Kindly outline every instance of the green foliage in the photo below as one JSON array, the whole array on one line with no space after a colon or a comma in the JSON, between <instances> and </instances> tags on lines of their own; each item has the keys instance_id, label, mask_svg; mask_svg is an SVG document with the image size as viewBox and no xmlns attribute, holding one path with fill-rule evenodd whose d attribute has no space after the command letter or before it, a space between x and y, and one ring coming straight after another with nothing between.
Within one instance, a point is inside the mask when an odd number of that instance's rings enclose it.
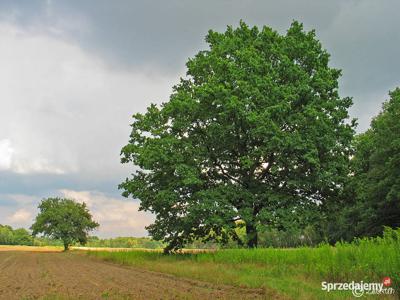
<instances>
[{"instance_id":1,"label":"green foliage","mask_svg":"<svg viewBox=\"0 0 400 300\"><path fill-rule=\"evenodd\" d=\"M54 246L58 247L63 246L63 241L59 239L55 239L43 236L36 236L34 237L33 246L38 246L42 247L43 246Z\"/></svg>"},{"instance_id":2,"label":"green foliage","mask_svg":"<svg viewBox=\"0 0 400 300\"><path fill-rule=\"evenodd\" d=\"M144 238L130 237L121 237L106 239L101 239L97 237L89 237L86 246L91 247L98 247L121 248L138 248L155 249L159 249L164 246L161 242L153 240L154 239L143 237Z\"/></svg>"},{"instance_id":3,"label":"green foliage","mask_svg":"<svg viewBox=\"0 0 400 300\"><path fill-rule=\"evenodd\" d=\"M85 246L90 247L120 248L130 248L153 249L162 249L165 245L160 242L147 237L143 237L139 238L135 237L119 237L106 239L102 239L96 236L88 236L86 241ZM63 246L63 241L59 239L50 238L41 236L42 237L35 237L33 241L33 246ZM75 246L79 246L79 242L75 242L70 245Z\"/></svg>"},{"instance_id":4,"label":"green foliage","mask_svg":"<svg viewBox=\"0 0 400 300\"><path fill-rule=\"evenodd\" d=\"M313 226L309 225L302 229L293 229L286 231L281 231L274 229L269 229L260 231L259 236L259 245L262 247L285 248L290 248L306 246L316 246L323 241L323 235L319 232L313 227Z\"/></svg>"},{"instance_id":5,"label":"green foliage","mask_svg":"<svg viewBox=\"0 0 400 300\"><path fill-rule=\"evenodd\" d=\"M243 21L238 28L228 27L225 33L210 31L205 39L210 48L200 52L187 63L187 77L174 87L170 100L159 107L151 105L145 114L135 114L129 143L122 150L122 163L132 163L140 168L133 176L120 185L124 196L132 196L141 200L140 209L153 212L156 216L155 223L147 228L154 238L169 243L167 250L176 249L200 237L225 243L230 239L237 240L235 220L244 220L249 248L257 245L257 231L260 224L281 230L294 226L303 227L316 221L324 210L327 202L341 191L346 176L354 123L346 123L352 99L339 97L338 88L339 70L329 67L329 54L322 48L313 31L305 33L301 24L295 21L284 36L269 28L250 28Z\"/></svg>"},{"instance_id":6,"label":"green foliage","mask_svg":"<svg viewBox=\"0 0 400 300\"><path fill-rule=\"evenodd\" d=\"M90 213L85 203L78 203L70 199L58 198L49 198L41 201L38 207L40 211L34 223L31 228L33 236L42 233L42 234L53 239L58 239L62 241L65 249L66 251L72 243L78 242L82 244L86 243L88 235L88 232L98 227L100 225L93 221Z\"/></svg>"},{"instance_id":7,"label":"green foliage","mask_svg":"<svg viewBox=\"0 0 400 300\"><path fill-rule=\"evenodd\" d=\"M5 225L1 225L0 223L0 245L33 245L33 239L30 233L25 229L21 228L13 230L11 226Z\"/></svg>"},{"instance_id":8,"label":"green foliage","mask_svg":"<svg viewBox=\"0 0 400 300\"><path fill-rule=\"evenodd\" d=\"M294 228L284 231L266 227L260 227L258 233L258 247L265 248L271 247L276 248L291 248L307 246L316 246L325 240L325 234L313 226L309 225L304 228ZM228 249L243 248L246 243L247 236L246 235L246 228L238 226L236 230L237 237L243 242L238 244L236 240L230 239L225 245L220 245L213 241L209 241L205 242L200 239L185 245L184 249Z\"/></svg>"},{"instance_id":9,"label":"green foliage","mask_svg":"<svg viewBox=\"0 0 400 300\"><path fill-rule=\"evenodd\" d=\"M355 236L374 236L382 234L384 226L394 227L400 227L400 105L400 89L398 88L390 93L390 99L383 104L383 111L371 122L371 128L364 133L357 136L355 143L356 152L352 161L353 175L349 187L350 203L342 211L342 215L339 221L339 235L347 239L351 239Z\"/></svg>"},{"instance_id":10,"label":"green foliage","mask_svg":"<svg viewBox=\"0 0 400 300\"><path fill-rule=\"evenodd\" d=\"M179 254L165 255L155 252L130 251L118 252L89 252L88 255L119 263L137 266L155 271L168 273L187 278L194 278L220 284L222 283L255 288L265 287L276 289L296 299L327 299L326 293L321 291L321 281L338 282L362 281L367 282L382 282L382 278L388 276L392 279L393 287L396 291L400 290L400 229L394 230L387 227L383 237L358 239L351 243L338 243L334 246L323 244L314 248L304 247L293 249L236 249L218 250L214 252L194 254ZM352 298L351 291L343 295L338 292L338 298ZM330 293L329 299L335 298L334 294Z\"/></svg>"}]
</instances>

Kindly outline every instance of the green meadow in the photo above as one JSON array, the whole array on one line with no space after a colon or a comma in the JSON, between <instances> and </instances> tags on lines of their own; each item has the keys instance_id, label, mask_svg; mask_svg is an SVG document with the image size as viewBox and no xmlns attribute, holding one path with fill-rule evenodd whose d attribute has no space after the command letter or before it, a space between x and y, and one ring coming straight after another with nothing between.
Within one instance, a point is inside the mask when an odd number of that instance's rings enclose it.
<instances>
[{"instance_id":1,"label":"green meadow","mask_svg":"<svg viewBox=\"0 0 400 300\"><path fill-rule=\"evenodd\" d=\"M108 252L110 251L88 252L88 256L126 265L130 265L153 271L166 273L181 277L196 279L211 282L217 284L226 284L243 287L256 288L263 288L267 290L273 290L281 295L296 299L332 299L353 298L351 292L332 291L328 293L321 290L321 281L332 282L382 282L383 278L387 276L391 278L393 283L392 287L398 291L400 287L400 230L387 229L383 237L358 239L351 243L337 243L334 247L324 243L315 248L308 247L294 248L234 249L218 250L214 252L196 253L178 253L167 255L157 252L130 251ZM393 299L397 295L380 295L379 298Z\"/></svg>"}]
</instances>

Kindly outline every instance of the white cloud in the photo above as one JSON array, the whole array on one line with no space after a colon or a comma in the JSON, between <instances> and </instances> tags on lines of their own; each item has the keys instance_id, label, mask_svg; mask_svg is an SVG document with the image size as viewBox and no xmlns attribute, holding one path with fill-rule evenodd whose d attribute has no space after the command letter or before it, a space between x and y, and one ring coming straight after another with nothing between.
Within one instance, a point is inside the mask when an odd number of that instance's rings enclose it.
<instances>
[{"instance_id":1,"label":"white cloud","mask_svg":"<svg viewBox=\"0 0 400 300\"><path fill-rule=\"evenodd\" d=\"M143 228L153 222L154 218L150 213L140 212L139 210L139 202L131 200L126 200L110 197L102 193L91 191L79 191L67 190L60 190L61 196L68 198L73 199L79 202L85 202L93 216L94 220L100 223L100 228L96 234L103 237L116 236L147 236L147 231Z\"/></svg>"},{"instance_id":2,"label":"white cloud","mask_svg":"<svg viewBox=\"0 0 400 300\"><path fill-rule=\"evenodd\" d=\"M3 197L8 199L16 203L17 204L22 206L31 205L38 202L39 201L39 197L35 196L20 194L0 194L0 197Z\"/></svg>"},{"instance_id":3,"label":"white cloud","mask_svg":"<svg viewBox=\"0 0 400 300\"><path fill-rule=\"evenodd\" d=\"M0 92L0 169L7 169L17 173L47 173L62 174L75 172L100 177L111 177L116 174L123 174L119 161L119 153L122 146L128 141L130 117L135 112L142 111L148 106L150 101L157 102L167 99L174 79L165 77L154 70L150 73L144 70L120 71L109 68L100 58L91 55L61 36L56 36L37 30L26 30L8 23L0 23L0 81L2 85Z\"/></svg>"},{"instance_id":4,"label":"white cloud","mask_svg":"<svg viewBox=\"0 0 400 300\"><path fill-rule=\"evenodd\" d=\"M11 146L11 141L8 139L2 139L4 140L0 140L0 171L3 170L8 170L11 166L12 157L13 153L14 152L12 147Z\"/></svg>"},{"instance_id":5,"label":"white cloud","mask_svg":"<svg viewBox=\"0 0 400 300\"><path fill-rule=\"evenodd\" d=\"M21 228L19 227L29 228L33 222L34 217L37 211L37 206L40 200L40 197L30 195L18 194L0 194L0 224L7 224L12 226L15 228Z\"/></svg>"},{"instance_id":6,"label":"white cloud","mask_svg":"<svg viewBox=\"0 0 400 300\"><path fill-rule=\"evenodd\" d=\"M144 227L154 222L154 216L150 213L139 211L139 202L131 199L125 199L116 197L112 197L97 191L79 191L63 189L58 191L54 191L54 196L58 196L76 200L81 203L85 202L94 218L100 225L99 229L92 233L93 234L102 237L133 236L147 236L148 234ZM22 194L0 194L0 224L8 224L16 228L22 227L29 228L33 222L35 217L39 211L37 207L42 197Z\"/></svg>"},{"instance_id":7,"label":"white cloud","mask_svg":"<svg viewBox=\"0 0 400 300\"><path fill-rule=\"evenodd\" d=\"M12 224L17 224L24 225L31 224L33 219L33 215L31 211L27 209L23 208L21 209L19 209L12 214L12 215L7 218L8 222Z\"/></svg>"}]
</instances>

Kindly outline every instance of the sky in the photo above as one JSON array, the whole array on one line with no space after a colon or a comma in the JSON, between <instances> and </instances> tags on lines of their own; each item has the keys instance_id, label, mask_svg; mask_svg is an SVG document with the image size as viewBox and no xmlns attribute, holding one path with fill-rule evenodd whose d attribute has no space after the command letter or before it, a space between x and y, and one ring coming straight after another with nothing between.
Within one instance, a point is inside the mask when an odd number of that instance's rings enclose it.
<instances>
[{"instance_id":1,"label":"sky","mask_svg":"<svg viewBox=\"0 0 400 300\"><path fill-rule=\"evenodd\" d=\"M0 224L29 228L37 213L37 204L44 198L54 196L71 198L86 202L100 228L93 234L103 237L130 236L147 236L145 226L150 224L154 218L151 214L138 211L139 200L123 198L117 186L134 171L134 165L120 165L120 150L128 141L132 114L144 111L149 104L167 102L173 87L185 73L185 62L199 51L207 48L204 38L208 30L224 31L227 25L238 26L240 19L251 25L261 26L266 25L284 34L294 19L302 22L306 30L315 29L318 39L331 55L331 66L344 70L339 89L341 96L352 96L354 103L349 115L358 119L358 133L368 129L371 118L378 113L390 90L400 85L400 61L398 54L400 47L400 0L345 0L341 1L297 0L268 1L262 0L144 1L126 0L110 1L104 0L24 1L2 0L0 4Z\"/></svg>"}]
</instances>

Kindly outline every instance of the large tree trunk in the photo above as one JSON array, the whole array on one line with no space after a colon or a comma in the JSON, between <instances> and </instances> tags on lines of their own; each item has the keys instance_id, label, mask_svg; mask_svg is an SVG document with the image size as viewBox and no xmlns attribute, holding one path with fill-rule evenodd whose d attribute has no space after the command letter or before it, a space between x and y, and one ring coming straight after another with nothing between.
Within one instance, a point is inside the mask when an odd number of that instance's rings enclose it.
<instances>
[{"instance_id":1,"label":"large tree trunk","mask_svg":"<svg viewBox=\"0 0 400 300\"><path fill-rule=\"evenodd\" d=\"M258 245L258 235L256 226L253 224L249 223L247 224L246 225L247 244L247 246L250 248L256 248Z\"/></svg>"}]
</instances>

